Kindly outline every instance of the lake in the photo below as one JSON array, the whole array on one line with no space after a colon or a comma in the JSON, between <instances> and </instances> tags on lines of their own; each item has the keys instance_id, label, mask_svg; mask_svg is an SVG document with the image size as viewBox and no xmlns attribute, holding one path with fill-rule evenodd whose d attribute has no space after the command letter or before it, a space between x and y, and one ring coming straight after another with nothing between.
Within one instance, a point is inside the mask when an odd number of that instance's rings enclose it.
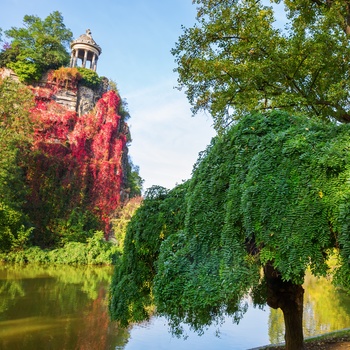
<instances>
[{"instance_id":1,"label":"lake","mask_svg":"<svg viewBox=\"0 0 350 350\"><path fill-rule=\"evenodd\" d=\"M125 329L118 328L117 324L109 320L107 305L108 301L108 290L112 272L111 267L84 267L29 265L0 265L0 349L8 350L73 349L85 350L123 349L130 350L165 349L169 350L188 349L192 350L219 349L247 349L271 343L283 342L284 326L282 312L265 307L262 311L251 306L238 325L227 319L218 331L215 327L210 327L201 337L186 328L187 339L172 337L168 330L167 321L163 318L154 317L148 322ZM305 337L350 327L350 296L335 289L327 279L317 279L307 274L305 283L304 328Z\"/></svg>"}]
</instances>

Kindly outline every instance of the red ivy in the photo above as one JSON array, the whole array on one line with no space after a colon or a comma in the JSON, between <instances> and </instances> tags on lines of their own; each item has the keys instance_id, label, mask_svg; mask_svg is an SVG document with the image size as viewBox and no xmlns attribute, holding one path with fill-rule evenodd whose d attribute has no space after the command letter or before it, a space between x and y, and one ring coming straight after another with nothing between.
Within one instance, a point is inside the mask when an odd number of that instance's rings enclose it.
<instances>
[{"instance_id":1,"label":"red ivy","mask_svg":"<svg viewBox=\"0 0 350 350\"><path fill-rule=\"evenodd\" d=\"M120 206L120 193L122 189L122 180L123 176L122 157L126 147L125 125L117 111L120 103L120 97L113 91L106 92L97 103L94 112L79 117L75 112L69 111L55 102L52 98L54 91L47 88L34 88L36 105L31 112L32 117L39 125L35 131L35 139L32 150L39 152L41 161L36 163L35 168L28 172L28 180L31 184L32 190L32 200L38 201L40 197L37 192L45 184L44 177L51 165L58 167L56 183L60 184L60 191L66 193L71 208L84 205L88 209L94 212L104 222L107 235L109 230L111 214ZM80 194L74 196L69 191Z\"/></svg>"}]
</instances>

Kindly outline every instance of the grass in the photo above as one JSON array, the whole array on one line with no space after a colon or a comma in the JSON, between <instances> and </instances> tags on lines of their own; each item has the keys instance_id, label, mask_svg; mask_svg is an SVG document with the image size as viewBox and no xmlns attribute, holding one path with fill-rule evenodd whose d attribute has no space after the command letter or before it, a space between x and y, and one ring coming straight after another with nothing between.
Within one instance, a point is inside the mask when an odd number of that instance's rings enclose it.
<instances>
[{"instance_id":1,"label":"grass","mask_svg":"<svg viewBox=\"0 0 350 350\"><path fill-rule=\"evenodd\" d=\"M340 330L317 336L310 337L304 340L307 347L310 346L310 349L317 348L323 349L327 349L327 344L332 343L339 343L347 341L350 342L350 328L346 329ZM284 344L272 345L273 344L253 349L256 350L284 350Z\"/></svg>"},{"instance_id":2,"label":"grass","mask_svg":"<svg viewBox=\"0 0 350 350\"><path fill-rule=\"evenodd\" d=\"M311 342L315 340L324 340L335 339L339 338L340 339L345 337L350 338L350 328L346 328L348 329L338 330L340 331L335 331L321 335L307 338L305 341L306 343Z\"/></svg>"}]
</instances>

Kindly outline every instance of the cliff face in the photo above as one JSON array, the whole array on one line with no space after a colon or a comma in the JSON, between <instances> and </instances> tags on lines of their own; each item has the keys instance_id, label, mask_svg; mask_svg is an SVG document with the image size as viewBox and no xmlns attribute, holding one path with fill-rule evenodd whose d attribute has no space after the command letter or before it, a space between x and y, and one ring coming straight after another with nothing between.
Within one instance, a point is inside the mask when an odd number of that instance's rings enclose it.
<instances>
[{"instance_id":1,"label":"cliff face","mask_svg":"<svg viewBox=\"0 0 350 350\"><path fill-rule=\"evenodd\" d=\"M93 89L78 83L78 81L66 80L58 81L52 78L51 72L47 72L35 86L42 87L49 87L53 93L52 98L59 104L70 110L75 110L80 117L93 109L97 102L102 96L102 95L108 91L108 79L104 78L99 86ZM7 73L7 76L11 76L14 77L14 73Z\"/></svg>"},{"instance_id":2,"label":"cliff face","mask_svg":"<svg viewBox=\"0 0 350 350\"><path fill-rule=\"evenodd\" d=\"M32 150L33 157L31 165L26 170L26 176L31 192L28 197L27 210L39 233L48 228L53 232L61 219L70 217L71 213L77 210L82 211L87 210L97 217L103 225L107 236L109 230L110 220L113 214L125 198L127 152L127 143L129 135L129 129L119 112L121 100L118 94L113 91L106 92L104 88L94 90L69 82L63 86L45 78L37 87L30 87L34 94L35 106L30 112L31 118L35 126Z\"/></svg>"}]
</instances>

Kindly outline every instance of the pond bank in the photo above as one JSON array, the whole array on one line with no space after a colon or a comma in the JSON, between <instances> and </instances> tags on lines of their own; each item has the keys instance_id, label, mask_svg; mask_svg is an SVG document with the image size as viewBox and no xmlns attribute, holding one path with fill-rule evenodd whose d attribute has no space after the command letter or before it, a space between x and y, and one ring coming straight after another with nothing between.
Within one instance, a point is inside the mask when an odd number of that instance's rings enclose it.
<instances>
[{"instance_id":1,"label":"pond bank","mask_svg":"<svg viewBox=\"0 0 350 350\"><path fill-rule=\"evenodd\" d=\"M341 350L350 349L350 327L345 329L340 330L317 336L309 337L305 339L305 350ZM251 349L249 350L284 350L284 344L276 344L274 345L267 345Z\"/></svg>"}]
</instances>

